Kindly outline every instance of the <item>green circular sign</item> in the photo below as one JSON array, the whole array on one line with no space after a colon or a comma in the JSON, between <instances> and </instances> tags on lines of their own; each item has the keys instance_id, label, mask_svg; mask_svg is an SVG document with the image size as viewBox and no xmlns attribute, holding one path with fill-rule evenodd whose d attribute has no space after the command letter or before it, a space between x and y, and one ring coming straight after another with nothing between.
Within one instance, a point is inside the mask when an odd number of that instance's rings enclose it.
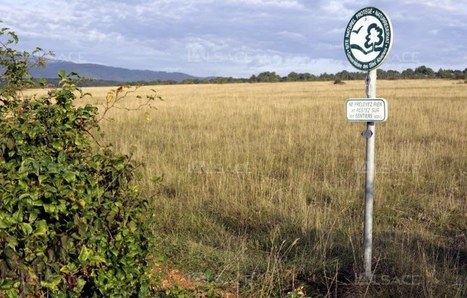
<instances>
[{"instance_id":1,"label":"green circular sign","mask_svg":"<svg viewBox=\"0 0 467 298\"><path fill-rule=\"evenodd\" d=\"M356 68L363 71L370 71L380 66L387 57L392 45L393 36L392 31L392 26L390 20L384 12L374 7L367 7L358 11L351 19L346 27L344 39L344 47L346 55L351 64Z\"/></svg>"}]
</instances>

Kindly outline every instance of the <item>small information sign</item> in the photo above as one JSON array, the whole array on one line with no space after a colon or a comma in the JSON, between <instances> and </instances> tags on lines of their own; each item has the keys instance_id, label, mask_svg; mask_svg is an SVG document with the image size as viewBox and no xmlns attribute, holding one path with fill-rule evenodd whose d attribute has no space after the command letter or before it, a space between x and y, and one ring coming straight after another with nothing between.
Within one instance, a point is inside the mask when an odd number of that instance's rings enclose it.
<instances>
[{"instance_id":1,"label":"small information sign","mask_svg":"<svg viewBox=\"0 0 467 298\"><path fill-rule=\"evenodd\" d=\"M388 114L388 105L386 100L382 98L369 99L367 98L351 98L346 101L346 112L347 120L354 122L383 122L387 120Z\"/></svg>"}]
</instances>

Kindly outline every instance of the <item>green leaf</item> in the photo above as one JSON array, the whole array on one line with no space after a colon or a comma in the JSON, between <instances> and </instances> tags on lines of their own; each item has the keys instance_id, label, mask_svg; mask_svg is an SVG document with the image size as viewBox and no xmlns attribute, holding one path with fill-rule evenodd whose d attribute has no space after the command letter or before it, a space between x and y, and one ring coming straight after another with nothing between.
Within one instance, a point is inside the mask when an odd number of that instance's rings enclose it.
<instances>
[{"instance_id":1,"label":"green leaf","mask_svg":"<svg viewBox=\"0 0 467 298\"><path fill-rule=\"evenodd\" d=\"M16 144L15 139L11 138L8 138L6 142L7 147L9 150L13 150Z\"/></svg>"},{"instance_id":2,"label":"green leaf","mask_svg":"<svg viewBox=\"0 0 467 298\"><path fill-rule=\"evenodd\" d=\"M106 259L103 257L99 255L93 255L89 257L89 260L91 264L96 265L102 264L106 264Z\"/></svg>"},{"instance_id":3,"label":"green leaf","mask_svg":"<svg viewBox=\"0 0 467 298\"><path fill-rule=\"evenodd\" d=\"M85 263L89 258L91 254L91 252L86 246L82 246L79 254L78 259L81 263Z\"/></svg>"},{"instance_id":4,"label":"green leaf","mask_svg":"<svg viewBox=\"0 0 467 298\"><path fill-rule=\"evenodd\" d=\"M32 226L28 223L20 223L20 228L25 235L30 235L33 231L33 230Z\"/></svg>"},{"instance_id":5,"label":"green leaf","mask_svg":"<svg viewBox=\"0 0 467 298\"><path fill-rule=\"evenodd\" d=\"M74 263L71 262L61 267L60 272L62 272L68 274L74 274L79 271L79 270L78 266Z\"/></svg>"},{"instance_id":6,"label":"green leaf","mask_svg":"<svg viewBox=\"0 0 467 298\"><path fill-rule=\"evenodd\" d=\"M39 220L41 221L37 221L35 227L36 225L36 228L34 232L33 236L46 236L48 232L48 229L46 220Z\"/></svg>"},{"instance_id":7,"label":"green leaf","mask_svg":"<svg viewBox=\"0 0 467 298\"><path fill-rule=\"evenodd\" d=\"M86 206L86 201L84 199L80 199L77 201L78 204L81 208L85 208Z\"/></svg>"},{"instance_id":8,"label":"green leaf","mask_svg":"<svg viewBox=\"0 0 467 298\"><path fill-rule=\"evenodd\" d=\"M38 178L39 185L41 185L45 182L43 181L46 181L47 177L43 175L39 175Z\"/></svg>"},{"instance_id":9,"label":"green leaf","mask_svg":"<svg viewBox=\"0 0 467 298\"><path fill-rule=\"evenodd\" d=\"M23 180L19 180L18 182L18 186L19 185L21 190L28 191L29 189L28 183L27 183Z\"/></svg>"},{"instance_id":10,"label":"green leaf","mask_svg":"<svg viewBox=\"0 0 467 298\"><path fill-rule=\"evenodd\" d=\"M56 212L57 208L57 206L53 204L43 204L43 209L44 207L45 212L51 214Z\"/></svg>"},{"instance_id":11,"label":"green leaf","mask_svg":"<svg viewBox=\"0 0 467 298\"><path fill-rule=\"evenodd\" d=\"M19 282L15 282L11 288L7 288L4 292L5 293L5 297L10 298L14 298L19 297L18 293L16 289L20 287L20 282L18 281Z\"/></svg>"},{"instance_id":12,"label":"green leaf","mask_svg":"<svg viewBox=\"0 0 467 298\"><path fill-rule=\"evenodd\" d=\"M17 35L14 33L16 32L10 31L9 30L8 35L13 39L11 40L15 43L18 43L19 39Z\"/></svg>"},{"instance_id":13,"label":"green leaf","mask_svg":"<svg viewBox=\"0 0 467 298\"><path fill-rule=\"evenodd\" d=\"M66 75L66 74L65 70L60 70L58 73L58 77L61 79L63 79Z\"/></svg>"},{"instance_id":14,"label":"green leaf","mask_svg":"<svg viewBox=\"0 0 467 298\"><path fill-rule=\"evenodd\" d=\"M40 78L37 80L39 85L42 86L46 86L48 82L45 78Z\"/></svg>"},{"instance_id":15,"label":"green leaf","mask_svg":"<svg viewBox=\"0 0 467 298\"><path fill-rule=\"evenodd\" d=\"M20 210L16 211L16 212L12 214L11 218L13 221L13 222L17 223L21 223L23 220L23 214L22 210Z\"/></svg>"},{"instance_id":16,"label":"green leaf","mask_svg":"<svg viewBox=\"0 0 467 298\"><path fill-rule=\"evenodd\" d=\"M2 219L4 218L0 218L0 229L4 229L8 228L8 227L7 223Z\"/></svg>"},{"instance_id":17,"label":"green leaf","mask_svg":"<svg viewBox=\"0 0 467 298\"><path fill-rule=\"evenodd\" d=\"M29 223L32 223L37 219L39 212L38 210L34 209L35 210L31 210L29 214Z\"/></svg>"},{"instance_id":18,"label":"green leaf","mask_svg":"<svg viewBox=\"0 0 467 298\"><path fill-rule=\"evenodd\" d=\"M18 197L19 200L24 200L24 199L29 197L30 199L31 195L32 194L26 193L23 194Z\"/></svg>"},{"instance_id":19,"label":"green leaf","mask_svg":"<svg viewBox=\"0 0 467 298\"><path fill-rule=\"evenodd\" d=\"M78 278L76 287L72 290L75 292L80 293L83 289L86 283L86 281L84 279L80 278Z\"/></svg>"},{"instance_id":20,"label":"green leaf","mask_svg":"<svg viewBox=\"0 0 467 298\"><path fill-rule=\"evenodd\" d=\"M62 276L60 275L55 275L51 277L46 281L41 281L41 286L49 289L53 291L55 291L58 289L58 285L62 282Z\"/></svg>"},{"instance_id":21,"label":"green leaf","mask_svg":"<svg viewBox=\"0 0 467 298\"><path fill-rule=\"evenodd\" d=\"M129 223L129 229L131 233L133 233L137 230L137 226L135 222L133 221Z\"/></svg>"},{"instance_id":22,"label":"green leaf","mask_svg":"<svg viewBox=\"0 0 467 298\"><path fill-rule=\"evenodd\" d=\"M7 238L7 246L13 249L15 249L18 244L19 244L17 238L12 236L11 236Z\"/></svg>"},{"instance_id":23,"label":"green leaf","mask_svg":"<svg viewBox=\"0 0 467 298\"><path fill-rule=\"evenodd\" d=\"M69 183L72 183L76 181L76 174L72 172L66 172L62 174L64 175L63 176L65 180Z\"/></svg>"}]
</instances>

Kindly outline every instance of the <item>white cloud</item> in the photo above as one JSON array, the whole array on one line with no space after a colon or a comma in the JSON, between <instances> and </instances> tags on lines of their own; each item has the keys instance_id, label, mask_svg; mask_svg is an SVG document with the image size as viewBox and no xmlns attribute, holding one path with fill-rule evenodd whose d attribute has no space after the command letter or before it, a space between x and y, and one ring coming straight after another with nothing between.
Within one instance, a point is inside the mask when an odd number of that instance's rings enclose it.
<instances>
[{"instance_id":1,"label":"white cloud","mask_svg":"<svg viewBox=\"0 0 467 298\"><path fill-rule=\"evenodd\" d=\"M339 17L351 15L353 11L350 9L346 8L345 3L346 2L338 1L328 1L327 3L323 5L323 9L325 12L330 14L336 17Z\"/></svg>"},{"instance_id":2,"label":"white cloud","mask_svg":"<svg viewBox=\"0 0 467 298\"><path fill-rule=\"evenodd\" d=\"M304 34L298 32L294 32L285 30L277 33L277 35L288 39L292 39L301 41L305 39L305 38Z\"/></svg>"},{"instance_id":3,"label":"white cloud","mask_svg":"<svg viewBox=\"0 0 467 298\"><path fill-rule=\"evenodd\" d=\"M267 7L279 8L290 9L305 9L305 7L300 1L292 0L226 0L225 2L229 3L230 4L239 4L251 6L262 7L262 8Z\"/></svg>"},{"instance_id":4,"label":"white cloud","mask_svg":"<svg viewBox=\"0 0 467 298\"><path fill-rule=\"evenodd\" d=\"M139 18L141 16L147 19L160 17L174 19L181 19L185 17L190 14L195 13L200 5L202 5L207 1L175 0L159 0L155 1L149 1L141 3L134 5L134 10Z\"/></svg>"},{"instance_id":5,"label":"white cloud","mask_svg":"<svg viewBox=\"0 0 467 298\"><path fill-rule=\"evenodd\" d=\"M406 0L405 3L408 4L415 4L421 6L426 6L437 9L438 10L457 11L461 10L465 12L467 9L467 1L463 0L458 1L448 0L426 0L422 1L412 0Z\"/></svg>"}]
</instances>

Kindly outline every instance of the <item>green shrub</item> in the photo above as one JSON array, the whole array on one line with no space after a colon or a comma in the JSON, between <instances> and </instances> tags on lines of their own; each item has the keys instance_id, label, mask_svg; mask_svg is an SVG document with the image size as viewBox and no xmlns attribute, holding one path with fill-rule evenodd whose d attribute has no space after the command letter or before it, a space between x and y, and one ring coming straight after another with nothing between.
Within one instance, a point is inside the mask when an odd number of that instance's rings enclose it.
<instances>
[{"instance_id":1,"label":"green shrub","mask_svg":"<svg viewBox=\"0 0 467 298\"><path fill-rule=\"evenodd\" d=\"M40 98L22 99L17 90L31 82L27 72L29 54L11 50L10 45L19 42L13 32L3 28L1 35L9 38L0 51L0 63L4 72L2 76L3 85L0 94L0 297L142 297L151 296L148 259L151 246L150 206L147 200L140 196L132 182L136 165L126 156L114 152L109 148L94 146L91 132L98 129L97 108L93 106L76 107L73 102L80 90L76 87L72 75L59 74L61 87Z\"/></svg>"}]
</instances>

